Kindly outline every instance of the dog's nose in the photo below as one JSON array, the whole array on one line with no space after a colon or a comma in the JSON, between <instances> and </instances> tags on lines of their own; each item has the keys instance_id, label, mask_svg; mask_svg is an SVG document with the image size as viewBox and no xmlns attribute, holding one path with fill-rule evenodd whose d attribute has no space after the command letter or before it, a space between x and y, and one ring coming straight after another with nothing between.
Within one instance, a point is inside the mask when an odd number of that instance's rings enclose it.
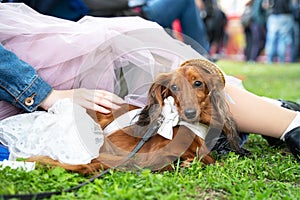
<instances>
[{"instance_id":1,"label":"dog's nose","mask_svg":"<svg viewBox=\"0 0 300 200\"><path fill-rule=\"evenodd\" d=\"M195 117L196 116L196 112L197 112L195 108L189 108L185 110L184 111L184 115L189 119L191 119Z\"/></svg>"}]
</instances>

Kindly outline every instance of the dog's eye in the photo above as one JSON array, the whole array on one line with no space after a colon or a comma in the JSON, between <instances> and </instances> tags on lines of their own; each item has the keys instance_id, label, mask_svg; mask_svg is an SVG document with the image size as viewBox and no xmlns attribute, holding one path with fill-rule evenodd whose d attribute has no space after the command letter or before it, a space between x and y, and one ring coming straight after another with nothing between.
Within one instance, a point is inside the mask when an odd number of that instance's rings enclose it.
<instances>
[{"instance_id":1,"label":"dog's eye","mask_svg":"<svg viewBox=\"0 0 300 200\"><path fill-rule=\"evenodd\" d=\"M203 83L200 81L195 81L193 85L194 88L197 88L202 87Z\"/></svg>"},{"instance_id":2,"label":"dog's eye","mask_svg":"<svg viewBox=\"0 0 300 200\"><path fill-rule=\"evenodd\" d=\"M179 87L176 85L174 84L170 86L170 89L175 92L175 91L179 91Z\"/></svg>"}]
</instances>

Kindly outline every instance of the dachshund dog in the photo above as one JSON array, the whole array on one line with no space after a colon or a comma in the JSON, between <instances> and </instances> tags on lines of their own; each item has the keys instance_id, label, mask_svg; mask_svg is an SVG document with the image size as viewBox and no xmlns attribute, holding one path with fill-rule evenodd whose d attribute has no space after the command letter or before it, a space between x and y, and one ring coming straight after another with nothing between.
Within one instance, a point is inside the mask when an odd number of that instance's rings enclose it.
<instances>
[{"instance_id":1,"label":"dachshund dog","mask_svg":"<svg viewBox=\"0 0 300 200\"><path fill-rule=\"evenodd\" d=\"M225 133L233 149L239 152L238 137L235 124L228 109L224 92L225 80L222 71L215 65L208 61L200 59L195 59L184 62L179 68L172 72L159 74L155 81L151 86L148 95L148 103L139 113L137 122L127 127L123 128L105 136L103 145L100 149L98 158L93 159L91 163L83 165L73 165L63 164L48 158L34 158L43 163L45 163L57 165L69 170L84 173L91 173L101 169L121 167L129 168L149 168L153 170L172 170L172 163L177 160L188 161L198 159L205 164L210 164L215 162L214 158L210 155L210 150L206 147L204 139L195 134L188 126L180 125L173 127L173 136L172 140L167 139L158 134L154 134L130 160L125 162L127 156L140 141L147 130L151 127L152 123L158 121L161 117L164 105L164 100L171 96L174 100L174 104L177 109L180 121L191 124L200 123L208 127L208 134L211 129L220 131ZM134 106L125 104L119 110L114 110L109 114L96 113L97 121L103 129L115 119L128 111L137 108Z\"/></svg>"}]
</instances>

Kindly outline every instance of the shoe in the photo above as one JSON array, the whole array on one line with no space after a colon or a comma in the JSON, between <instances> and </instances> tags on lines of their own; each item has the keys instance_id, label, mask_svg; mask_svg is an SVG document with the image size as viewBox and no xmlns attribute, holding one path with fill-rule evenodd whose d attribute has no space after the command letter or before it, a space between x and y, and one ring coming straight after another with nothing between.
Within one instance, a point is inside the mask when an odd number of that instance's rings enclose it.
<instances>
[{"instance_id":1,"label":"shoe","mask_svg":"<svg viewBox=\"0 0 300 200\"><path fill-rule=\"evenodd\" d=\"M284 137L285 141L285 142L287 146L291 152L296 158L299 163L300 163L300 126L293 129L287 133L286 133Z\"/></svg>"},{"instance_id":2,"label":"shoe","mask_svg":"<svg viewBox=\"0 0 300 200\"><path fill-rule=\"evenodd\" d=\"M279 99L278 101L279 101L283 104L280 106L291 110L297 111L300 111L300 104L297 103L292 101Z\"/></svg>"},{"instance_id":3,"label":"shoe","mask_svg":"<svg viewBox=\"0 0 300 200\"><path fill-rule=\"evenodd\" d=\"M281 147L284 143L283 141L277 138L276 138L269 136L262 135L263 138L268 142L269 146L274 147L274 148Z\"/></svg>"},{"instance_id":4,"label":"shoe","mask_svg":"<svg viewBox=\"0 0 300 200\"><path fill-rule=\"evenodd\" d=\"M281 107L295 111L300 111L300 104L297 103L292 101L279 99L277 100L281 102ZM266 141L267 139L268 144L272 147L279 147L283 145L284 143L283 141L277 138L272 137L268 136L262 136Z\"/></svg>"}]
</instances>

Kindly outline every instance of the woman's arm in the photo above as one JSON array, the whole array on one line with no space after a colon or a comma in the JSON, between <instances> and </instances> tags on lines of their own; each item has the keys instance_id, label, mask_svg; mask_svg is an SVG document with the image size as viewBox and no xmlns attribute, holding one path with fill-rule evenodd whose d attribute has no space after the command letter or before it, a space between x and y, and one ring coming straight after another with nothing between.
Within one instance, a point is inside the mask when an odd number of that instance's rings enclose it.
<instances>
[{"instance_id":1,"label":"woman's arm","mask_svg":"<svg viewBox=\"0 0 300 200\"><path fill-rule=\"evenodd\" d=\"M43 100L49 95L53 88L48 84L40 77L37 74L34 68L28 64L21 60L12 52L7 50L0 44L0 99L8 102L20 108L29 112L35 111Z\"/></svg>"},{"instance_id":2,"label":"woman's arm","mask_svg":"<svg viewBox=\"0 0 300 200\"><path fill-rule=\"evenodd\" d=\"M106 113L111 112L106 108L111 108L115 109L119 107L119 104L125 103L122 99L116 95L107 91L101 90L91 90L82 88L67 90L55 90L38 75L33 67L27 63L21 60L12 52L7 50L0 44L0 99L8 102L28 112L34 112L39 106L46 110L52 106L58 99L69 98L73 100L73 102L78 104L85 108L94 110L99 112Z\"/></svg>"}]
</instances>

